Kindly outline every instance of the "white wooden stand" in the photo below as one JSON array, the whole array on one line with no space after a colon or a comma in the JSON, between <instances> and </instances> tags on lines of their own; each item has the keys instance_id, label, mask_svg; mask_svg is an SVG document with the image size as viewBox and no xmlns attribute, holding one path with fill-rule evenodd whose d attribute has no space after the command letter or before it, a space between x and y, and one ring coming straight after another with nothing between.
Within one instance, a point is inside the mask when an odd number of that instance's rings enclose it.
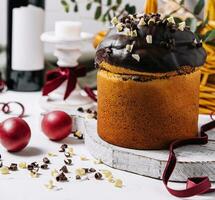
<instances>
[{"instance_id":1,"label":"white wooden stand","mask_svg":"<svg viewBox=\"0 0 215 200\"><path fill-rule=\"evenodd\" d=\"M50 43L55 45L55 49L54 54L58 59L57 63L59 67L76 67L78 64L78 59L81 55L81 49L83 49L84 44L92 41L93 35L89 33L83 32L81 33L80 38L74 39L70 39L70 40L58 38L54 32L46 32L41 35L41 40L44 42ZM88 97L84 91L80 89L79 85L77 84L75 89L65 101L63 99L67 84L67 79L57 88L53 91L47 96L41 97L40 104L42 108L47 111L56 110L56 109L66 111L70 113L79 107L87 108L93 106L93 101Z\"/></svg>"},{"instance_id":2,"label":"white wooden stand","mask_svg":"<svg viewBox=\"0 0 215 200\"><path fill-rule=\"evenodd\" d=\"M115 146L104 141L98 136L97 131L97 120L88 120L83 123L85 123L85 143L90 152L95 158L100 159L107 165L114 168L154 178L161 179L163 171L165 167L168 156L168 150L136 150L119 147ZM215 141L211 140L207 145L191 145L179 148L180 149L175 150L177 157L178 161L175 169L170 179L171 181L175 181L182 182L186 181L188 177L205 176L209 177L211 181L215 181ZM210 134L215 135L215 132Z\"/></svg>"}]
</instances>

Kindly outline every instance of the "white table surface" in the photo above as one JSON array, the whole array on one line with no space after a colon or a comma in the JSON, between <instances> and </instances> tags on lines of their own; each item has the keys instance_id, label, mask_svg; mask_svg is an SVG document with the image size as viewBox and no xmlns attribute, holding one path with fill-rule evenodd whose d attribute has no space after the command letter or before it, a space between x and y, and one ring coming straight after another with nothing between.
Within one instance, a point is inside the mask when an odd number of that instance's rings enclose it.
<instances>
[{"instance_id":1,"label":"white table surface","mask_svg":"<svg viewBox=\"0 0 215 200\"><path fill-rule=\"evenodd\" d=\"M0 102L15 101L19 101L23 103L26 108L27 117L25 119L30 125L32 132L32 137L30 143L26 149L18 153L13 154L9 153L2 147L0 147L0 152L2 155L3 160L6 165L12 162L18 163L22 161L29 163L32 161L41 161L44 156L49 152L57 153L58 157L51 157L52 164L50 165L50 169L59 169L59 167L63 165L63 155L57 152L59 147L62 143L67 143L71 145L77 155L72 158L74 165L69 168L71 172L69 176L72 177L69 182L63 183L57 183L57 189L51 190L47 190L44 186L51 178L50 171L40 170L42 174L39 178L31 178L27 170L20 170L16 172L11 172L10 175L0 175L0 200L50 200L84 200L88 199L99 200L111 200L109 199L129 200L133 199L136 200L140 199L149 200L173 200L178 198L171 196L166 190L161 180L157 180L110 168L104 165L93 164L93 158L83 143L70 137L58 143L48 140L43 134L40 129L41 111L39 106L40 92L25 93L11 92L0 94ZM100 181L92 179L92 180L80 181L74 180L74 170L81 167L93 167L97 169L107 169L111 170L114 176L123 180L123 188L115 188L112 184L105 180ZM215 200L215 193L211 194L207 194L190 198L188 199ZM169 183L172 187L180 189L185 187L185 184L179 183ZM209 121L209 116L200 116L200 124ZM83 155L90 159L88 161L81 161L78 155ZM0 117L0 121L1 121L9 117L8 115L3 115L1 112Z\"/></svg>"}]
</instances>

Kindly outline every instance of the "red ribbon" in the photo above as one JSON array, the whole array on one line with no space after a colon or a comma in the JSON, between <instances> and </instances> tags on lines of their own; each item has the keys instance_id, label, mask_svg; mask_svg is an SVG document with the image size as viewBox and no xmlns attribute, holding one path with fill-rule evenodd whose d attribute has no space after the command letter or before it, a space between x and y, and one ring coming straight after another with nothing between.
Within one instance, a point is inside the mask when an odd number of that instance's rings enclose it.
<instances>
[{"instance_id":1,"label":"red ribbon","mask_svg":"<svg viewBox=\"0 0 215 200\"><path fill-rule=\"evenodd\" d=\"M64 100L68 98L68 97L75 88L76 86L77 81L77 77L80 77L86 75L85 68L73 67L75 68L62 67L58 67L57 69L51 70L46 73L46 82L43 88L43 95L47 95L54 90L60 86L63 82L67 80L68 81L67 83L66 90L64 96Z\"/></svg>"},{"instance_id":2,"label":"red ribbon","mask_svg":"<svg viewBox=\"0 0 215 200\"><path fill-rule=\"evenodd\" d=\"M208 177L198 177L188 178L186 186L186 189L180 190L176 190L169 187L168 186L168 182L171 175L175 167L177 160L176 155L175 157L174 149L186 145L191 145L189 144L196 145L200 145L207 144L208 142L208 136L206 132L214 128L215 128L215 121L212 121L202 126L200 132L200 137L193 138L184 140L178 140L171 143L169 150L169 157L164 171L162 179L168 191L173 195L177 197L190 197L196 195L202 194L204 193L215 192L215 188L211 188L211 183Z\"/></svg>"},{"instance_id":3,"label":"red ribbon","mask_svg":"<svg viewBox=\"0 0 215 200\"><path fill-rule=\"evenodd\" d=\"M86 86L85 85L84 90L87 94L93 101L97 102L97 96L92 89Z\"/></svg>"}]
</instances>

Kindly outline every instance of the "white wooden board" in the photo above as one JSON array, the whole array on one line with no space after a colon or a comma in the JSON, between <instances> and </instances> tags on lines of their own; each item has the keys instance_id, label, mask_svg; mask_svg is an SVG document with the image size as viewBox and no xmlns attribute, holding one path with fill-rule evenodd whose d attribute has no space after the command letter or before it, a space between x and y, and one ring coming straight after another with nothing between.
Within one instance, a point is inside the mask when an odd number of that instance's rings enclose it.
<instances>
[{"instance_id":1,"label":"white wooden board","mask_svg":"<svg viewBox=\"0 0 215 200\"><path fill-rule=\"evenodd\" d=\"M114 145L108 143L104 141L98 136L97 131L97 120L85 120L85 143L90 152L95 158L100 159L106 164L111 167L122 170L135 173L141 175L147 176L155 178L160 179L162 178L162 174L165 167L168 156L168 150L136 150L118 147ZM178 160L176 167L171 177L171 181L178 181L182 182L186 181L188 177L204 176L208 176L211 181L215 181L215 141L210 140L207 145L191 145L179 148L175 150Z\"/></svg>"}]
</instances>

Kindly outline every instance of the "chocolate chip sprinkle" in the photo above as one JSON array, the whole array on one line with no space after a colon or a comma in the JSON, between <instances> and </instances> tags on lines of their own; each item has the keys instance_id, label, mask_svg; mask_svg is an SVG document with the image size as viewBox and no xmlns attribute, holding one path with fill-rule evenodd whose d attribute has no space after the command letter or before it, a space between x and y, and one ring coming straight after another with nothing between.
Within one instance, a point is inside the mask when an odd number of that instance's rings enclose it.
<instances>
[{"instance_id":1,"label":"chocolate chip sprinkle","mask_svg":"<svg viewBox=\"0 0 215 200\"><path fill-rule=\"evenodd\" d=\"M41 167L41 169L48 169L48 164L43 164L39 167Z\"/></svg>"},{"instance_id":2,"label":"chocolate chip sprinkle","mask_svg":"<svg viewBox=\"0 0 215 200\"><path fill-rule=\"evenodd\" d=\"M61 147L59 148L59 152L65 152L65 149Z\"/></svg>"},{"instance_id":3,"label":"chocolate chip sprinkle","mask_svg":"<svg viewBox=\"0 0 215 200\"><path fill-rule=\"evenodd\" d=\"M45 164L50 164L50 160L46 157L45 158L44 156L43 161Z\"/></svg>"},{"instance_id":4,"label":"chocolate chip sprinkle","mask_svg":"<svg viewBox=\"0 0 215 200\"><path fill-rule=\"evenodd\" d=\"M101 180L102 178L102 174L100 172L96 172L94 176L96 178L94 179Z\"/></svg>"},{"instance_id":5,"label":"chocolate chip sprinkle","mask_svg":"<svg viewBox=\"0 0 215 200\"><path fill-rule=\"evenodd\" d=\"M61 148L64 149L68 148L68 145L67 144L63 144L62 143Z\"/></svg>"},{"instance_id":6,"label":"chocolate chip sprinkle","mask_svg":"<svg viewBox=\"0 0 215 200\"><path fill-rule=\"evenodd\" d=\"M81 178L81 176L80 175L76 175L76 180L80 180Z\"/></svg>"},{"instance_id":7,"label":"chocolate chip sprinkle","mask_svg":"<svg viewBox=\"0 0 215 200\"><path fill-rule=\"evenodd\" d=\"M13 171L17 171L18 169L17 164L15 163L11 163L10 167L9 165L9 170Z\"/></svg>"},{"instance_id":8,"label":"chocolate chip sprinkle","mask_svg":"<svg viewBox=\"0 0 215 200\"><path fill-rule=\"evenodd\" d=\"M71 165L72 164L72 160L68 158L64 160L64 163L67 165Z\"/></svg>"},{"instance_id":9,"label":"chocolate chip sprinkle","mask_svg":"<svg viewBox=\"0 0 215 200\"><path fill-rule=\"evenodd\" d=\"M67 167L65 165L59 170L62 171L64 173L68 173L69 172Z\"/></svg>"},{"instance_id":10,"label":"chocolate chip sprinkle","mask_svg":"<svg viewBox=\"0 0 215 200\"><path fill-rule=\"evenodd\" d=\"M93 168L91 168L90 167L89 172L95 172L97 171Z\"/></svg>"},{"instance_id":11,"label":"chocolate chip sprinkle","mask_svg":"<svg viewBox=\"0 0 215 200\"><path fill-rule=\"evenodd\" d=\"M39 164L36 162L32 162L31 164L33 167L34 168L39 168Z\"/></svg>"},{"instance_id":12,"label":"chocolate chip sprinkle","mask_svg":"<svg viewBox=\"0 0 215 200\"><path fill-rule=\"evenodd\" d=\"M28 164L30 165L27 165L27 169L30 171L34 169L34 166L32 164Z\"/></svg>"},{"instance_id":13,"label":"chocolate chip sprinkle","mask_svg":"<svg viewBox=\"0 0 215 200\"><path fill-rule=\"evenodd\" d=\"M71 157L71 154L68 152L66 152L64 153L65 157Z\"/></svg>"},{"instance_id":14,"label":"chocolate chip sprinkle","mask_svg":"<svg viewBox=\"0 0 215 200\"><path fill-rule=\"evenodd\" d=\"M83 113L84 111L83 107L80 107L76 110Z\"/></svg>"},{"instance_id":15,"label":"chocolate chip sprinkle","mask_svg":"<svg viewBox=\"0 0 215 200\"><path fill-rule=\"evenodd\" d=\"M68 179L63 172L61 173L57 176L56 177L56 181L60 182L64 182L69 180Z\"/></svg>"}]
</instances>

